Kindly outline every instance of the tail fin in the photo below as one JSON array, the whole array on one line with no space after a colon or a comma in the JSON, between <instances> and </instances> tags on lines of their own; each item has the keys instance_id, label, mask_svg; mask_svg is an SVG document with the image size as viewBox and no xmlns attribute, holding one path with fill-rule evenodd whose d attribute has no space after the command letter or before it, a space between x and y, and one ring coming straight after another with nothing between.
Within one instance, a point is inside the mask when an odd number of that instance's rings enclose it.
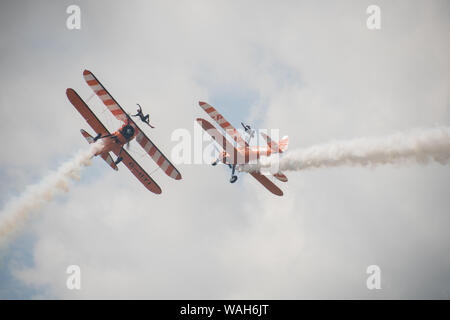
<instances>
[{"instance_id":1,"label":"tail fin","mask_svg":"<svg viewBox=\"0 0 450 320\"><path fill-rule=\"evenodd\" d=\"M284 136L278 143L278 144L271 139L267 134L263 133L260 134L265 138L265 139L269 148L270 148L275 152L281 153L285 152L288 148L288 143L289 141L288 136Z\"/></svg>"},{"instance_id":2,"label":"tail fin","mask_svg":"<svg viewBox=\"0 0 450 320\"><path fill-rule=\"evenodd\" d=\"M101 156L108 164L111 168L117 171L118 169L118 168L113 160L111 156L108 152L105 152L101 154ZM88 142L90 144L94 142L94 138L88 133L85 130L81 129L80 131L81 133L85 138Z\"/></svg>"},{"instance_id":3,"label":"tail fin","mask_svg":"<svg viewBox=\"0 0 450 320\"><path fill-rule=\"evenodd\" d=\"M289 142L289 140L288 136L284 136L279 142L279 150L281 150L280 153L283 152L287 151Z\"/></svg>"}]
</instances>

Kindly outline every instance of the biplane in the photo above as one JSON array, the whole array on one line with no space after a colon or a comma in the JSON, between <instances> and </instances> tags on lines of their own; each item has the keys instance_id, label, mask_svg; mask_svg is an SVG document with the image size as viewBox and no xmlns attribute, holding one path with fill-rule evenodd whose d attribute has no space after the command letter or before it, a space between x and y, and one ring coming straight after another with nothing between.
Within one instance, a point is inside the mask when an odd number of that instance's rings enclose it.
<instances>
[{"instance_id":1,"label":"biplane","mask_svg":"<svg viewBox=\"0 0 450 320\"><path fill-rule=\"evenodd\" d=\"M259 160L261 156L269 156L276 153L282 153L286 151L288 147L288 136L283 137L279 142L273 141L267 134L261 133L268 146L250 146L249 143L255 132L250 126L240 122L248 136L245 140L238 131L213 107L205 102L199 102L200 107L234 140L237 145L237 148L209 122L201 118L197 118L197 121L204 130L222 147L223 151L219 152L219 157L211 164L214 166L221 162L229 166L231 173L230 183L236 182L237 178L235 173L239 166L247 164L254 160ZM275 195L282 196L283 192L265 175L260 172L249 172L253 177L261 183L264 187ZM273 175L275 178L283 182L288 182L287 178L283 173L279 172Z\"/></svg>"},{"instance_id":2,"label":"biplane","mask_svg":"<svg viewBox=\"0 0 450 320\"><path fill-rule=\"evenodd\" d=\"M117 166L121 161L147 189L156 194L160 194L162 190L152 178L133 158L123 147L127 145L134 139L167 175L172 178L178 180L182 178L180 173L175 167L167 158L145 134L130 117L97 79L91 71L84 70L83 75L86 82L97 96L99 97L109 111L124 124L116 131L111 134L88 106L74 90L70 88L66 89L66 94L69 100L96 133L95 137L93 137L83 129L80 130L82 134L89 143L93 143L102 138L103 148L94 155L102 157L112 169L118 170ZM114 153L117 157L114 162L110 152Z\"/></svg>"}]
</instances>

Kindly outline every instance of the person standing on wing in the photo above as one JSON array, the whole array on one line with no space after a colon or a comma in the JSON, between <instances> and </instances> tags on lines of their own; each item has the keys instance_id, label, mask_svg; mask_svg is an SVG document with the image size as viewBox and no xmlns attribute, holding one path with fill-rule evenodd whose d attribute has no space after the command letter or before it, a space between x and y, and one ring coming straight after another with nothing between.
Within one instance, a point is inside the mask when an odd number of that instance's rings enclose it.
<instances>
[{"instance_id":1,"label":"person standing on wing","mask_svg":"<svg viewBox=\"0 0 450 320\"><path fill-rule=\"evenodd\" d=\"M131 116L135 117L139 116L142 122L146 123L147 124L152 128L154 128L154 126L150 125L149 120L149 114L145 115L143 114L141 106L138 104L139 109L137 109L137 114Z\"/></svg>"}]
</instances>

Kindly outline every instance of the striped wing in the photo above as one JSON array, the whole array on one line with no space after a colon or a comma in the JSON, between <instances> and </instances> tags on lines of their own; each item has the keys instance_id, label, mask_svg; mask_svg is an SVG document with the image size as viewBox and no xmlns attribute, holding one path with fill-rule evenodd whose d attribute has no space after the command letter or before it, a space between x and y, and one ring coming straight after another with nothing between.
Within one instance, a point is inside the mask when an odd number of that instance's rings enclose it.
<instances>
[{"instance_id":1,"label":"striped wing","mask_svg":"<svg viewBox=\"0 0 450 320\"><path fill-rule=\"evenodd\" d=\"M182 178L180 172L175 167L167 158L156 146L143 132L136 124L126 113L98 80L93 73L87 70L84 70L83 75L86 82L105 105L117 119L125 123L129 122L137 132L136 140L141 146L157 164L168 176L179 181Z\"/></svg>"},{"instance_id":2,"label":"striped wing","mask_svg":"<svg viewBox=\"0 0 450 320\"><path fill-rule=\"evenodd\" d=\"M116 101L103 86L94 75L88 70L84 70L83 75L85 80L94 92L102 101L105 105L117 119L123 122L127 122L127 116L125 112Z\"/></svg>"},{"instance_id":3,"label":"striped wing","mask_svg":"<svg viewBox=\"0 0 450 320\"><path fill-rule=\"evenodd\" d=\"M175 167L167 158L142 131L139 130L139 132L136 137L136 140L147 153L168 176L174 179L179 180L182 178L180 173Z\"/></svg>"},{"instance_id":4,"label":"striped wing","mask_svg":"<svg viewBox=\"0 0 450 320\"><path fill-rule=\"evenodd\" d=\"M221 134L211 123L201 118L198 118L197 121L203 129L204 130L218 143L229 156L229 161L232 165L233 164L237 163L237 156L238 158L239 153L234 146L230 143L226 137Z\"/></svg>"},{"instance_id":5,"label":"striped wing","mask_svg":"<svg viewBox=\"0 0 450 320\"><path fill-rule=\"evenodd\" d=\"M212 106L205 102L199 102L200 107L222 128L226 131L226 133L230 135L233 139L235 141L239 144L240 147L244 147L248 146L247 142L246 142L235 128Z\"/></svg>"}]
</instances>

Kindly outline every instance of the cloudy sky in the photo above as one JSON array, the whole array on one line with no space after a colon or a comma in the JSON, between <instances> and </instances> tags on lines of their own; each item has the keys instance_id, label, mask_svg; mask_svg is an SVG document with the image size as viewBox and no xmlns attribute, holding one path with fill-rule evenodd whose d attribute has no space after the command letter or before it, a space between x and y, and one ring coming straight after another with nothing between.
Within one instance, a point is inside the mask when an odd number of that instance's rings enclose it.
<instances>
[{"instance_id":1,"label":"cloudy sky","mask_svg":"<svg viewBox=\"0 0 450 320\"><path fill-rule=\"evenodd\" d=\"M92 71L126 110L134 111L136 101L144 107L156 129L145 131L169 157L175 142L170 138L173 131L182 127L193 133L195 118L205 115L196 102L208 101L236 126L242 120L261 128L275 128L290 136L290 150L326 142L357 137L385 135L416 128L450 124L450 70L449 49L450 5L449 1L41 1L1 1L0 8L1 60L0 130L3 146L0 161L0 207L87 146L78 129L92 131L66 98L65 89L72 86L86 100L92 95L81 74L85 68ZM370 298L450 298L450 196L450 168L439 164L357 168L320 169L288 173L289 182L281 186L286 195L280 199L267 192L251 177L242 175L234 185L228 184L229 170L203 165L178 165L184 180L174 181L158 170L153 176L164 191L160 196L148 192L122 164L117 173L96 158L93 165L82 172L82 180L73 184L71 191L34 214L24 228L0 254L0 298L152 298L233 299ZM81 267L82 290L66 289L66 267L74 264ZM66 29L67 7L73 3L81 7L81 30ZM381 270L381 290L366 289L366 267L377 264ZM381 8L381 30L368 30L366 8L373 3ZM94 96L88 103L111 130L119 124L105 112L100 100ZM136 143L134 153L148 172L155 170L155 164L141 154Z\"/></svg>"}]
</instances>

